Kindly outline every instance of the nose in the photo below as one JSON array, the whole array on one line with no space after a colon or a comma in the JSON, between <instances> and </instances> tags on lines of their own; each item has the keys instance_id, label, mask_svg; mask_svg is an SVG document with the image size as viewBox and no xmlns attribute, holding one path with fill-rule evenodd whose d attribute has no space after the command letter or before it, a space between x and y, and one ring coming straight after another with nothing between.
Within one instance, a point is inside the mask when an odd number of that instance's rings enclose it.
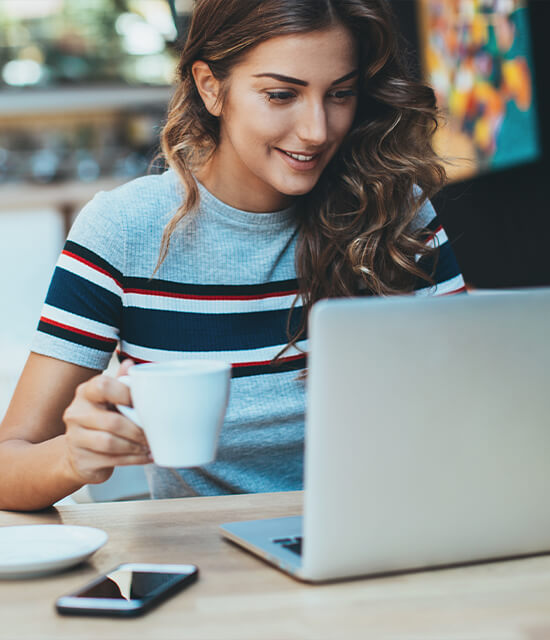
<instances>
[{"instance_id":1,"label":"nose","mask_svg":"<svg viewBox=\"0 0 550 640\"><path fill-rule=\"evenodd\" d=\"M325 106L322 102L315 100L303 105L300 115L297 130L297 135L301 141L312 146L320 146L326 142L328 130L327 113Z\"/></svg>"}]
</instances>

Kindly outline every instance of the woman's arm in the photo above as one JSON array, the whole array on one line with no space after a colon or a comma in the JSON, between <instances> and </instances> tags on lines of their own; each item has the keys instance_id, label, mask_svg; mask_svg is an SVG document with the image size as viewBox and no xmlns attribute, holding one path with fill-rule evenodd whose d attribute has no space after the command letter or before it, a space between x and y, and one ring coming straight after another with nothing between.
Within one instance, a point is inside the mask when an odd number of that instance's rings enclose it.
<instances>
[{"instance_id":1,"label":"woman's arm","mask_svg":"<svg viewBox=\"0 0 550 640\"><path fill-rule=\"evenodd\" d=\"M114 378L103 375L97 375L97 371L31 352L22 374L5 417L0 426L0 509L33 510L44 508L88 483L99 483L109 478L116 466L151 462L145 437L141 429L112 409L114 404L131 404L128 388ZM130 363L123 364L123 374Z\"/></svg>"}]
</instances>

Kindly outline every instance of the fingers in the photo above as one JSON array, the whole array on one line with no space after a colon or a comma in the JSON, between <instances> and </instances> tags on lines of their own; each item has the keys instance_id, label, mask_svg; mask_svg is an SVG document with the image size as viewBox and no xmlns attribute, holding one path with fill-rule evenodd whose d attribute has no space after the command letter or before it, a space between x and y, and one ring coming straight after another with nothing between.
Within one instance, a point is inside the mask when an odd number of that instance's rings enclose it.
<instances>
[{"instance_id":1,"label":"fingers","mask_svg":"<svg viewBox=\"0 0 550 640\"><path fill-rule=\"evenodd\" d=\"M105 481L111 474L114 468L120 466L149 464L153 462L145 437L142 432L129 421L119 414L105 410L95 409L84 417L81 416L78 422L66 421L67 427L65 438L67 446L67 458L74 473L83 483L96 483ZM108 426L114 431L128 435L124 421L140 432L140 441L130 440L105 429L98 429L98 423ZM83 423L93 425L85 427Z\"/></svg>"},{"instance_id":2,"label":"fingers","mask_svg":"<svg viewBox=\"0 0 550 640\"><path fill-rule=\"evenodd\" d=\"M84 484L94 484L103 482L110 477L115 467L119 466L138 465L143 465L151 463L150 457L142 454L132 455L111 455L98 453L82 448L73 448L69 447L68 456L69 465L77 479Z\"/></svg>"},{"instance_id":3,"label":"fingers","mask_svg":"<svg viewBox=\"0 0 550 640\"><path fill-rule=\"evenodd\" d=\"M109 455L148 455L149 448L144 436L139 439L130 439L122 435L118 435L110 429L98 429L84 425L79 425L80 433L77 435L79 447L92 451ZM103 421L115 423L118 416L115 413L113 420L110 415L103 416ZM121 431L125 434L125 430L117 427L116 430Z\"/></svg>"},{"instance_id":4,"label":"fingers","mask_svg":"<svg viewBox=\"0 0 550 640\"><path fill-rule=\"evenodd\" d=\"M102 469L119 466L138 465L150 464L152 460L149 454L140 453L136 454L129 453L124 455L110 454L103 452L98 452L83 448L79 448L77 452L73 452L73 458L78 459L78 468L93 468Z\"/></svg>"},{"instance_id":5,"label":"fingers","mask_svg":"<svg viewBox=\"0 0 550 640\"><path fill-rule=\"evenodd\" d=\"M99 375L80 385L77 389L74 399L64 413L63 417L66 427L64 439L66 446L66 455L71 471L81 482L90 483L102 482L110 476L115 466L148 464L153 462L145 434L136 424L113 409L113 405L131 405L131 397L128 387L116 379L103 375ZM131 367L131 361L127 361L126 367Z\"/></svg>"},{"instance_id":6,"label":"fingers","mask_svg":"<svg viewBox=\"0 0 550 640\"><path fill-rule=\"evenodd\" d=\"M117 377L121 377L122 376L127 375L130 368L135 365L134 361L129 358L126 358L120 365L119 369L117 373Z\"/></svg>"},{"instance_id":7,"label":"fingers","mask_svg":"<svg viewBox=\"0 0 550 640\"><path fill-rule=\"evenodd\" d=\"M76 396L85 398L89 402L103 406L120 404L124 405L131 406L131 397L129 388L124 384L116 379L105 375L99 375L80 385L77 389Z\"/></svg>"},{"instance_id":8,"label":"fingers","mask_svg":"<svg viewBox=\"0 0 550 640\"><path fill-rule=\"evenodd\" d=\"M153 459L144 446L119 437L108 432L86 428L75 423L67 422L67 430L65 435L67 467L75 478L83 484L93 484L103 482L110 477L115 467L131 465L143 465L152 463Z\"/></svg>"},{"instance_id":9,"label":"fingers","mask_svg":"<svg viewBox=\"0 0 550 640\"><path fill-rule=\"evenodd\" d=\"M134 445L145 451L149 451L147 440L143 430L130 420L115 411L107 411L90 404L82 406L72 405L66 410L64 418L67 426L80 427L90 432L87 439L95 438L102 442L102 435L109 436L122 441L128 446ZM92 447L85 447L92 450L101 451L101 446ZM138 449L134 449L131 453L136 453ZM117 450L116 453L123 453L124 451Z\"/></svg>"}]
</instances>

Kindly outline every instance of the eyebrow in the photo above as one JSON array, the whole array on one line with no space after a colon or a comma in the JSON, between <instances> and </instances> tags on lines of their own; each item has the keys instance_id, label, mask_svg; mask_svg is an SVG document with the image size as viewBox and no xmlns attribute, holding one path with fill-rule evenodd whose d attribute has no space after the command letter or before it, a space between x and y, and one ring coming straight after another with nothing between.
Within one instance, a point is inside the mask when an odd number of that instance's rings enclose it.
<instances>
[{"instance_id":1,"label":"eyebrow","mask_svg":"<svg viewBox=\"0 0 550 640\"><path fill-rule=\"evenodd\" d=\"M306 87L310 84L306 81L294 78L287 76L274 73L266 72L267 73L256 74L252 77L269 77L279 81L302 86ZM358 75L359 71L360 70L356 69L345 75L331 83L330 87L331 86L337 85Z\"/></svg>"}]
</instances>

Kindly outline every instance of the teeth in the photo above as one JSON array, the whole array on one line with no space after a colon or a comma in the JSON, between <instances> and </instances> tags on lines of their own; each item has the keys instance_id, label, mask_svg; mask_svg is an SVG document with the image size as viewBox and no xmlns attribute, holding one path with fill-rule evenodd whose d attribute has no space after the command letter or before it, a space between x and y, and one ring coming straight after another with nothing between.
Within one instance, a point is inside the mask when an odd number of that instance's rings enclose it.
<instances>
[{"instance_id":1,"label":"teeth","mask_svg":"<svg viewBox=\"0 0 550 640\"><path fill-rule=\"evenodd\" d=\"M285 154L297 160L304 162L310 161L315 157L314 155L308 156L299 154L295 154L288 152L284 151Z\"/></svg>"}]
</instances>

